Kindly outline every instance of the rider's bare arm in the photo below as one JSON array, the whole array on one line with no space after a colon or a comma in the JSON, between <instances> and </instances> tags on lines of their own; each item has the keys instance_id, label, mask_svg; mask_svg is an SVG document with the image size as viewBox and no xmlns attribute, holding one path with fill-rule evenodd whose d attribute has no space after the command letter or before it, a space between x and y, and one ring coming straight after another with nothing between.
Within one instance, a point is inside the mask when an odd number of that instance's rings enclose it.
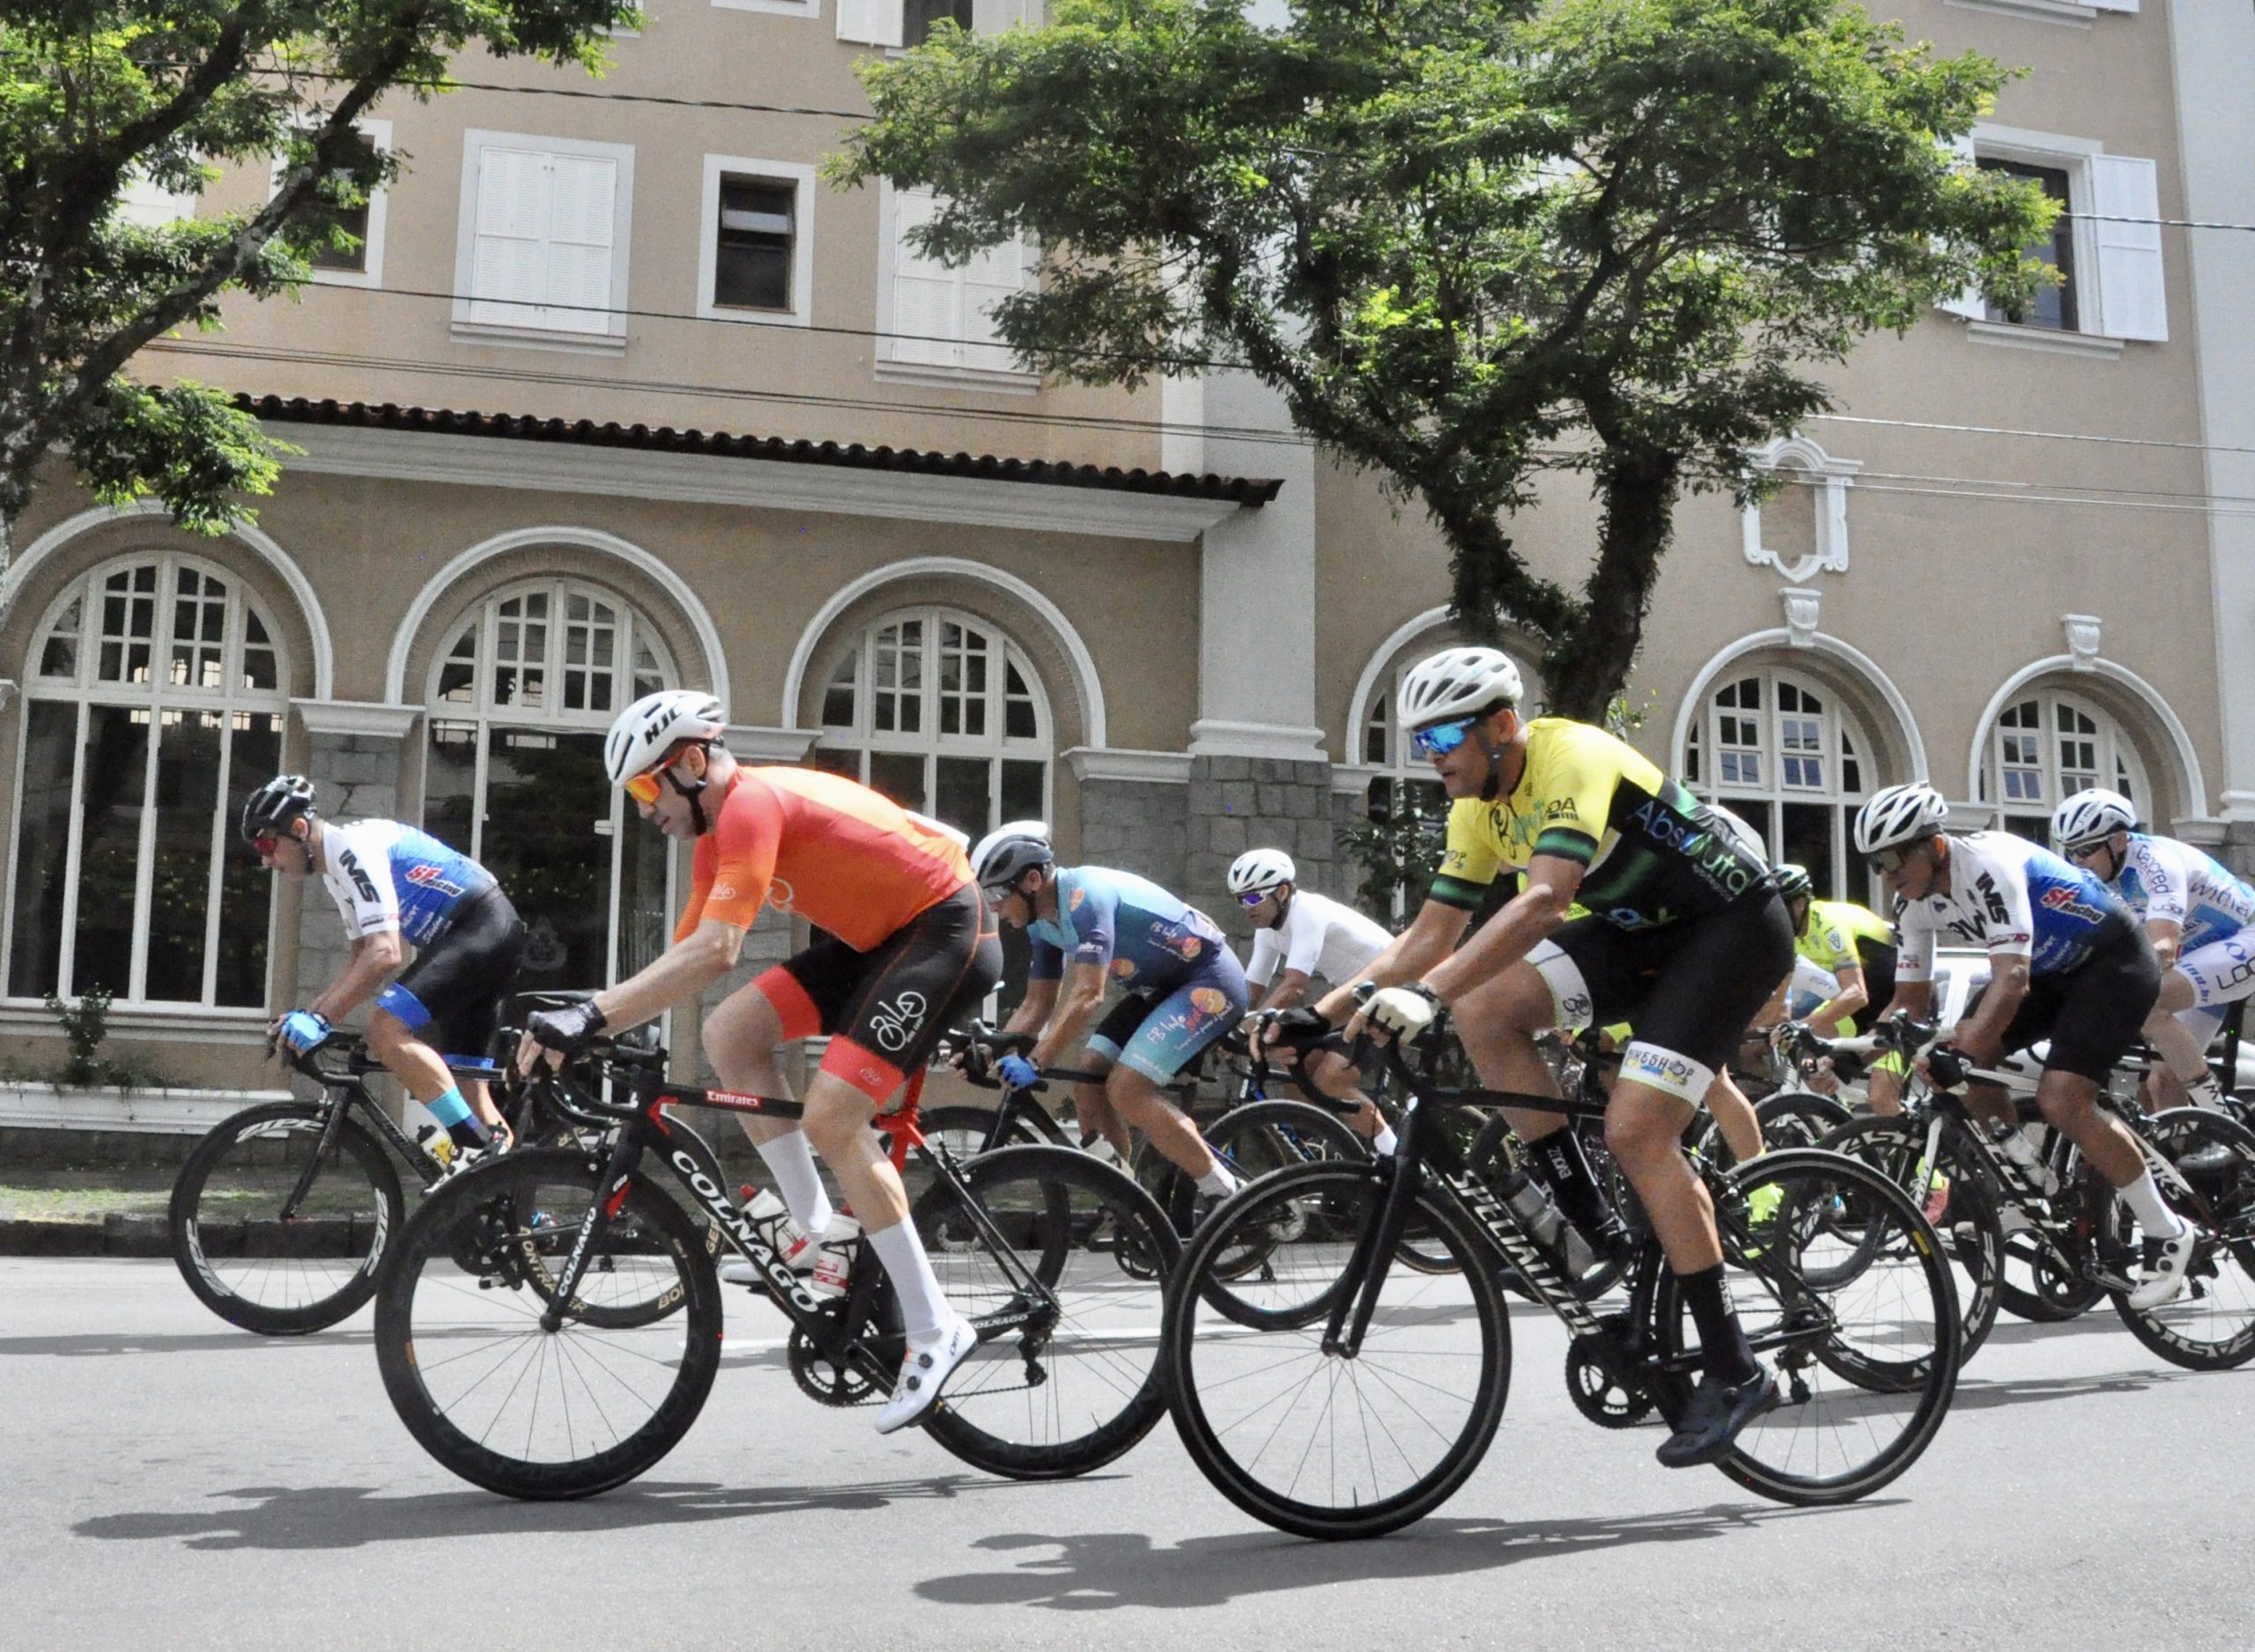
<instances>
[{"instance_id":1,"label":"rider's bare arm","mask_svg":"<svg viewBox=\"0 0 2255 1652\"><path fill-rule=\"evenodd\" d=\"M1447 956L1461 937L1471 916L1467 911L1429 898L1423 903L1412 924L1386 947L1355 980L1342 985L1320 999L1315 1008L1335 1026L1342 1022L1354 1009L1353 988L1366 981L1381 987L1416 980Z\"/></svg>"},{"instance_id":2,"label":"rider's bare arm","mask_svg":"<svg viewBox=\"0 0 2255 1652\"><path fill-rule=\"evenodd\" d=\"M1099 964L1072 962L1057 994L1055 1004L1029 1058L1038 1066L1054 1066L1062 1053L1078 1043L1095 1019L1106 989L1106 970Z\"/></svg>"},{"instance_id":3,"label":"rider's bare arm","mask_svg":"<svg viewBox=\"0 0 2255 1652\"><path fill-rule=\"evenodd\" d=\"M686 937L675 942L658 958L632 977L595 994L595 1001L610 1029L622 1029L654 1018L675 1004L694 997L736 967L747 931L716 918L706 918Z\"/></svg>"},{"instance_id":4,"label":"rider's bare arm","mask_svg":"<svg viewBox=\"0 0 2255 1652\"><path fill-rule=\"evenodd\" d=\"M2148 920L2147 928L2161 968L2164 971L2173 967L2182 945L2184 926L2178 921L2155 918Z\"/></svg>"},{"instance_id":5,"label":"rider's bare arm","mask_svg":"<svg viewBox=\"0 0 2255 1652\"><path fill-rule=\"evenodd\" d=\"M1836 974L1837 990L1832 999L1816 1007L1807 1019L1813 1027L1829 1028L1859 1013L1869 1003L1869 987L1860 966L1844 964Z\"/></svg>"},{"instance_id":6,"label":"rider's bare arm","mask_svg":"<svg viewBox=\"0 0 2255 1652\"><path fill-rule=\"evenodd\" d=\"M1992 980L1976 1014L1953 1030L1950 1040L1981 1066L1992 1066L2002 1054L2004 1035L2027 993L2030 979L2030 959L2024 954L1992 954Z\"/></svg>"},{"instance_id":7,"label":"rider's bare arm","mask_svg":"<svg viewBox=\"0 0 2255 1652\"><path fill-rule=\"evenodd\" d=\"M1444 1003L1490 979L1524 955L1535 944L1562 926L1579 889L1585 868L1578 862L1562 856L1537 854L1529 862L1523 889L1470 942L1424 974L1423 982Z\"/></svg>"},{"instance_id":8,"label":"rider's bare arm","mask_svg":"<svg viewBox=\"0 0 2255 1652\"><path fill-rule=\"evenodd\" d=\"M346 966L335 981L307 1008L335 1023L374 996L388 977L403 964L405 950L396 929L354 938Z\"/></svg>"},{"instance_id":9,"label":"rider's bare arm","mask_svg":"<svg viewBox=\"0 0 2255 1652\"><path fill-rule=\"evenodd\" d=\"M1302 1001L1312 977L1306 971L1287 969L1281 972L1256 1008L1260 1010L1279 1010L1295 1007Z\"/></svg>"},{"instance_id":10,"label":"rider's bare arm","mask_svg":"<svg viewBox=\"0 0 2255 1652\"><path fill-rule=\"evenodd\" d=\"M1006 1034L1038 1034L1046 1024L1057 999L1061 983L1054 978L1028 980L1024 999L1000 1030Z\"/></svg>"}]
</instances>

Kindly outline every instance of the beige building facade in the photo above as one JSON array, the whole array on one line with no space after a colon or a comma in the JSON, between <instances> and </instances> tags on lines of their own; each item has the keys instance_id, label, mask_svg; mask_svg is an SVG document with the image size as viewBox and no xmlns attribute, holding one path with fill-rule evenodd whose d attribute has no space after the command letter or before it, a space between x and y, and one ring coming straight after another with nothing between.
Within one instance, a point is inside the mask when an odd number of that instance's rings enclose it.
<instances>
[{"instance_id":1,"label":"beige building facade","mask_svg":"<svg viewBox=\"0 0 2255 1652\"><path fill-rule=\"evenodd\" d=\"M1121 393L1060 386L1019 373L993 344L981 309L1031 274L1023 248L996 249L959 272L920 261L900 238L928 203L888 189L834 192L815 169L861 101L853 66L948 8L901 0L659 0L599 84L479 61L454 96L385 106L367 131L412 160L371 210L362 254L290 304L232 306L225 333L167 341L143 365L236 390L298 454L253 528L207 541L55 486L20 527L0 622L0 779L11 830L0 906L0 1056L52 1052L46 994L111 990L116 1036L182 1082L249 1083L267 1019L311 994L342 962L342 933L320 890L270 887L233 841L239 799L279 766L311 773L331 812L416 821L493 866L533 926L526 985L590 986L629 972L662 947L687 875L602 782L600 736L618 707L657 684L711 688L728 704L740 756L840 768L972 832L1028 813L1053 819L1065 854L1146 871L1233 924L1221 872L1245 846L1282 844L1316 887L1353 892L1336 834L1390 779L1416 778L1386 717L1399 670L1448 638L1446 552L1419 513L1294 438L1268 392L1226 373ZM1864 347L1839 375L1837 407L1771 455L1789 483L1758 513L1710 497L1684 506L1629 697L1638 742L1843 893L1861 893L1844 823L1870 790L1922 775L1952 798L1959 822L2037 830L2060 795L2089 783L2127 789L2155 824L2247 862L2255 847L2255 235L2182 224L2255 224L2255 11L2195 0L1916 0L1899 8L1915 35L2029 67L1972 140L1973 161L2031 171L2065 199L2064 293L2018 319L1961 306ZM1579 583L1595 517L1570 484L1512 526L1544 572ZM781 914L763 922L747 970L795 942ZM210 191L221 206L255 200L269 180L243 172ZM965 19L1004 27L1022 15L1008 0L975 0Z\"/></svg>"}]
</instances>

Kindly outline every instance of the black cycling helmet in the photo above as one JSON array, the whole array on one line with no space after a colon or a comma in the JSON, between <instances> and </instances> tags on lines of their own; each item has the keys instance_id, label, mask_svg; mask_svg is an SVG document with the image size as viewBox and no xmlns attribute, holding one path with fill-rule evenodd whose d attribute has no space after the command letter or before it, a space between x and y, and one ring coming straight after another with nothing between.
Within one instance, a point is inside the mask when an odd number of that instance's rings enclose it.
<instances>
[{"instance_id":1,"label":"black cycling helmet","mask_svg":"<svg viewBox=\"0 0 2255 1652\"><path fill-rule=\"evenodd\" d=\"M315 788L309 779L299 774L281 774L257 788L245 801L240 822L240 837L248 844L262 837L277 837L286 835L291 821L315 815Z\"/></svg>"}]
</instances>

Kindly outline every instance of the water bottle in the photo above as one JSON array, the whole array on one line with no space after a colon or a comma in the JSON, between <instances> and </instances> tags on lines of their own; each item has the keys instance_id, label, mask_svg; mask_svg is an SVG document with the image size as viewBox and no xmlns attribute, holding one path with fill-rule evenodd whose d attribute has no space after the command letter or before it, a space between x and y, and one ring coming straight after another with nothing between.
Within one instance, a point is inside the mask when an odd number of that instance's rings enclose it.
<instances>
[{"instance_id":1,"label":"water bottle","mask_svg":"<svg viewBox=\"0 0 2255 1652\"><path fill-rule=\"evenodd\" d=\"M815 1264L806 1280L808 1290L817 1297L828 1298L842 1294L847 1288L862 1232L857 1219L841 1212L834 1215L818 1246Z\"/></svg>"},{"instance_id":2,"label":"water bottle","mask_svg":"<svg viewBox=\"0 0 2255 1652\"><path fill-rule=\"evenodd\" d=\"M1500 1191L1504 1202L1522 1221L1534 1240L1556 1261L1570 1278L1588 1272L1598 1260L1587 1242L1560 1213L1546 1191L1523 1170L1517 1170Z\"/></svg>"},{"instance_id":3,"label":"water bottle","mask_svg":"<svg viewBox=\"0 0 2255 1652\"><path fill-rule=\"evenodd\" d=\"M418 1147L443 1168L450 1166L456 1150L450 1134L443 1128L434 1124L428 1124L419 1128L415 1139Z\"/></svg>"},{"instance_id":4,"label":"water bottle","mask_svg":"<svg viewBox=\"0 0 2255 1652\"><path fill-rule=\"evenodd\" d=\"M2023 1170L2038 1192L2048 1195L2058 1191L2057 1177L2031 1144L2023 1130L2010 1125L1999 1124L1992 1129L1992 1139L2002 1154Z\"/></svg>"}]
</instances>

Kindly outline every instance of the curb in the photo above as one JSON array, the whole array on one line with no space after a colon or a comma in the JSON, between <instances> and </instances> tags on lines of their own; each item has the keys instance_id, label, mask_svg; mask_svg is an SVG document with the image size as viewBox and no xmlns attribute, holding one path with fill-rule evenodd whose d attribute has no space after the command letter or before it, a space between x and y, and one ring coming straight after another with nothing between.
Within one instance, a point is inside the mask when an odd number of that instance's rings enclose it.
<instances>
[{"instance_id":1,"label":"curb","mask_svg":"<svg viewBox=\"0 0 2255 1652\"><path fill-rule=\"evenodd\" d=\"M72 1220L0 1219L0 1257L168 1257L171 1253L167 1219L162 1216L110 1214L102 1217Z\"/></svg>"}]
</instances>

